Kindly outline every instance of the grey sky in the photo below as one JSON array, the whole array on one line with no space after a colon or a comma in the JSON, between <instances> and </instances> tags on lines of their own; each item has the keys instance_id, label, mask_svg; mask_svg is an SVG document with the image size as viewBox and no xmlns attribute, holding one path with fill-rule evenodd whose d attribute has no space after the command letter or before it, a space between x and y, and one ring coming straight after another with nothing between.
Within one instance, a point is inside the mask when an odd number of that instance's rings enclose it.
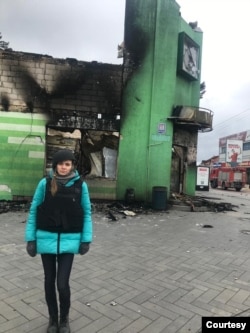
<instances>
[{"instance_id":1,"label":"grey sky","mask_svg":"<svg viewBox=\"0 0 250 333\"><path fill-rule=\"evenodd\" d=\"M250 88L249 41L250 22L249 18L250 6L250 0L177 0L181 8L182 17L188 22L197 21L203 32L202 81L206 82L207 91L200 103L201 106L214 111L214 130L209 133L199 135L198 150L198 161L209 158L214 155L218 154L218 139L224 136L250 129ZM124 33L125 0L0 0L0 30L4 40L8 42L13 50L45 54L58 58L75 58L79 60L90 61L94 60L105 63L122 64L122 59L117 58L117 45L122 42Z\"/></svg>"},{"instance_id":2,"label":"grey sky","mask_svg":"<svg viewBox=\"0 0 250 333\"><path fill-rule=\"evenodd\" d=\"M120 63L123 61L117 58L117 45L123 41L124 25L125 0L16 0L0 0L0 31L5 41L10 42L9 46L16 51L23 51L36 53L47 54L57 58L65 58L70 57L80 60L89 61L96 60L101 62L116 63Z\"/></svg>"}]
</instances>

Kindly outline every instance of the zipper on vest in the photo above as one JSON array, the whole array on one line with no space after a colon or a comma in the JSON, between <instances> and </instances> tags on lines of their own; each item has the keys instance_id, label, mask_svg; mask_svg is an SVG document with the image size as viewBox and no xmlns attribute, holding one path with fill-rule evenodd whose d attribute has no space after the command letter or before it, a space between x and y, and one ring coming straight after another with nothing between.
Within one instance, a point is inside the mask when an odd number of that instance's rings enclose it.
<instances>
[{"instance_id":1,"label":"zipper on vest","mask_svg":"<svg viewBox=\"0 0 250 333\"><path fill-rule=\"evenodd\" d=\"M57 254L60 254L60 238L61 234L59 233L58 232L57 246Z\"/></svg>"}]
</instances>

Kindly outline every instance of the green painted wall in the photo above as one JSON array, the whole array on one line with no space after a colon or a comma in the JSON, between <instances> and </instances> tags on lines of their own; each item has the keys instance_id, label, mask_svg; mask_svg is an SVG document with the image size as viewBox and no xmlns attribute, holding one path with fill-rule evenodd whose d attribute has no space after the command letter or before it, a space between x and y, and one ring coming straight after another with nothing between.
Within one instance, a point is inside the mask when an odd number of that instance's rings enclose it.
<instances>
[{"instance_id":1,"label":"green painted wall","mask_svg":"<svg viewBox=\"0 0 250 333\"><path fill-rule=\"evenodd\" d=\"M188 166L186 172L186 181L184 185L184 190L187 195L195 195L195 191L196 179L197 168L196 165L190 165L192 166Z\"/></svg>"},{"instance_id":2,"label":"green painted wall","mask_svg":"<svg viewBox=\"0 0 250 333\"><path fill-rule=\"evenodd\" d=\"M42 177L44 173L45 139L45 130L46 118L44 115L18 112L0 112L0 149L1 153L0 164L0 199L12 200L14 196L32 196L38 182Z\"/></svg>"},{"instance_id":3,"label":"green painted wall","mask_svg":"<svg viewBox=\"0 0 250 333\"><path fill-rule=\"evenodd\" d=\"M170 185L173 127L173 122L166 119L172 114L173 106L178 104L199 105L199 83L191 84L176 75L178 44L178 36L180 31L192 29L183 20L179 14L179 5L173 0L126 0L125 29L125 70L128 77L124 85L121 124L121 135L118 160L117 199L123 199L127 188L134 188L136 200L151 201L152 191L153 186L165 186L169 189Z\"/></svg>"}]
</instances>

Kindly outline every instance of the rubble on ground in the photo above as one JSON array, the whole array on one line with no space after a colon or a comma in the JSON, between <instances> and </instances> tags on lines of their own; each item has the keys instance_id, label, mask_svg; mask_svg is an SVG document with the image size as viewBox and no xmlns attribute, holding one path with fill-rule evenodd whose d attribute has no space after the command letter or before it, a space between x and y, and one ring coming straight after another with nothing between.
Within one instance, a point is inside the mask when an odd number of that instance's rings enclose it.
<instances>
[{"instance_id":1,"label":"rubble on ground","mask_svg":"<svg viewBox=\"0 0 250 333\"><path fill-rule=\"evenodd\" d=\"M92 208L93 212L100 212L106 215L109 220L113 221L117 221L122 218L133 217L140 214L148 214L153 210L148 206L143 203L139 202L127 203L124 201L113 201L115 202L97 200L92 202Z\"/></svg>"},{"instance_id":2,"label":"rubble on ground","mask_svg":"<svg viewBox=\"0 0 250 333\"><path fill-rule=\"evenodd\" d=\"M175 207L178 211L178 206L183 206L185 207L192 212L203 212L207 211L216 212L231 211L235 211L235 208L238 208L238 206L232 204L227 202L221 202L220 199L211 197L195 196L185 195L187 194L172 193L169 201L170 201L171 205Z\"/></svg>"},{"instance_id":3,"label":"rubble on ground","mask_svg":"<svg viewBox=\"0 0 250 333\"><path fill-rule=\"evenodd\" d=\"M27 200L0 200L0 214L2 213L6 213L10 211L28 211L30 206L30 202Z\"/></svg>"},{"instance_id":4,"label":"rubble on ground","mask_svg":"<svg viewBox=\"0 0 250 333\"><path fill-rule=\"evenodd\" d=\"M198 196L192 196L181 193L171 193L167 203L167 207L166 210L156 210L152 208L151 204L147 204L143 202L136 202L128 203L125 201L116 201L94 200L92 202L92 212L101 212L107 216L110 220L115 221L119 220L121 218L133 217L140 214L149 214L166 213L170 210L183 210L193 212L203 212L208 211L215 212L234 211L239 207L227 202L221 202L218 198ZM0 213L6 213L10 211L28 211L30 207L31 202L27 200L0 200Z\"/></svg>"}]
</instances>

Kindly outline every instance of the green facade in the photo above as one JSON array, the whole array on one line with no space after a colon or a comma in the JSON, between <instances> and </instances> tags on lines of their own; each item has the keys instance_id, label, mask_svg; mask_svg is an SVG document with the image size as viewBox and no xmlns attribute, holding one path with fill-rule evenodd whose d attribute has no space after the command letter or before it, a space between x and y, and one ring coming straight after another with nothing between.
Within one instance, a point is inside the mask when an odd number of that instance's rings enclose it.
<instances>
[{"instance_id":1,"label":"green facade","mask_svg":"<svg viewBox=\"0 0 250 333\"><path fill-rule=\"evenodd\" d=\"M172 121L166 118L171 117L174 105L199 105L199 80L191 82L177 75L178 37L180 32L185 31L201 46L202 34L194 31L182 18L179 13L179 5L173 0L126 0L125 30L125 46L128 60L125 55L125 70L127 60L133 69L128 75L124 86L121 125L121 135L118 158L117 199L123 199L127 188L134 188L136 200L151 201L152 197L152 187L157 186L165 186L169 192L171 171L171 162L174 126ZM195 167L191 165L186 174L186 192L192 194L195 190Z\"/></svg>"},{"instance_id":2,"label":"green facade","mask_svg":"<svg viewBox=\"0 0 250 333\"><path fill-rule=\"evenodd\" d=\"M44 115L16 112L0 112L0 149L1 153L0 164L0 199L11 200L16 196L21 197L32 197L36 186L38 182L42 177L44 173L45 140L46 118Z\"/></svg>"}]
</instances>

